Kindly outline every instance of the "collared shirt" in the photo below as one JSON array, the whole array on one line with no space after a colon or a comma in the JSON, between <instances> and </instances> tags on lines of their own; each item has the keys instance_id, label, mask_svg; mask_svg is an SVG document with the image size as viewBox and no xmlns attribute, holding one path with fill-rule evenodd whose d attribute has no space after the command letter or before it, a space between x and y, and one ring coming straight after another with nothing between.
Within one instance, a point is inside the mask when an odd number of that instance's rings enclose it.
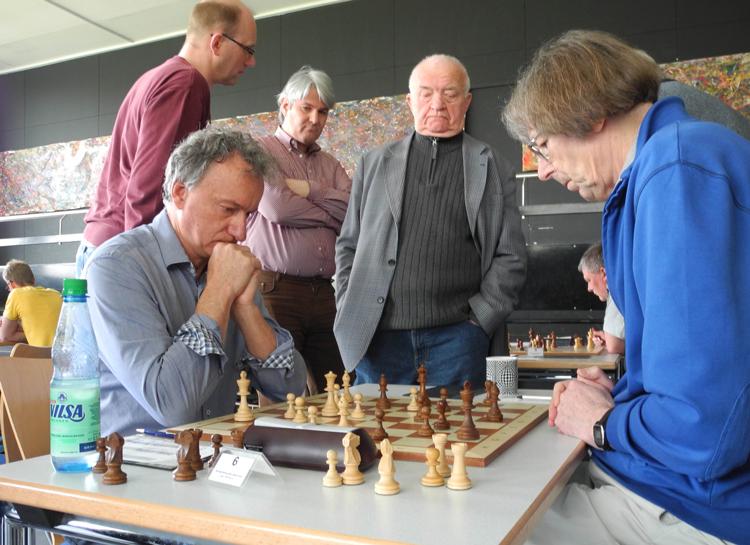
<instances>
[{"instance_id":1,"label":"collared shirt","mask_svg":"<svg viewBox=\"0 0 750 545\"><path fill-rule=\"evenodd\" d=\"M264 193L257 212L248 219L246 244L261 261L265 270L306 277L321 276L329 279L335 273L335 241L346 213L351 189L351 180L337 160L314 143L305 153L287 133L279 127L274 136L261 137L257 140L277 162L280 168L280 177L266 183ZM284 181L289 178L309 181L310 192L307 198L300 197L290 190Z\"/></svg>"},{"instance_id":2,"label":"collared shirt","mask_svg":"<svg viewBox=\"0 0 750 545\"><path fill-rule=\"evenodd\" d=\"M63 299L58 291L40 286L24 286L15 288L9 292L4 311L4 317L10 320L22 322L23 331L29 344L37 346L51 346L53 341Z\"/></svg>"},{"instance_id":3,"label":"collared shirt","mask_svg":"<svg viewBox=\"0 0 750 545\"><path fill-rule=\"evenodd\" d=\"M304 384L304 366L294 365L292 336L268 316L260 295L256 293L256 303L276 335L277 348L264 362L248 355L243 334L231 319L223 341L217 323L207 316L195 313L196 303L205 286L205 273L196 280L195 271L173 229L166 212L162 211L152 223L114 237L93 253L86 267L89 293L89 306L100 355L101 385L101 427L103 436L115 431L124 434L132 433L136 428L168 427L232 413L235 407L239 367L246 368L254 385L273 398L282 400L288 391L299 393Z\"/></svg>"}]
</instances>

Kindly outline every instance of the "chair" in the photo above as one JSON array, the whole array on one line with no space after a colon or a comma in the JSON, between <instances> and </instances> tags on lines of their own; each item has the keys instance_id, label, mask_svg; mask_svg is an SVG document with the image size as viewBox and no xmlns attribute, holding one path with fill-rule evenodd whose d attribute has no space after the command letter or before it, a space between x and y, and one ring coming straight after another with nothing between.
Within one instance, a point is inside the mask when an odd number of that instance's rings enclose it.
<instances>
[{"instance_id":1,"label":"chair","mask_svg":"<svg viewBox=\"0 0 750 545\"><path fill-rule=\"evenodd\" d=\"M5 455L8 462L31 458L49 453L49 386L53 370L51 358L23 358L19 357L7 358L0 358L0 427L5 448Z\"/></svg>"},{"instance_id":2,"label":"chair","mask_svg":"<svg viewBox=\"0 0 750 545\"><path fill-rule=\"evenodd\" d=\"M24 343L16 343L10 353L10 357L33 358L51 358L51 347L45 347L35 346Z\"/></svg>"}]
</instances>

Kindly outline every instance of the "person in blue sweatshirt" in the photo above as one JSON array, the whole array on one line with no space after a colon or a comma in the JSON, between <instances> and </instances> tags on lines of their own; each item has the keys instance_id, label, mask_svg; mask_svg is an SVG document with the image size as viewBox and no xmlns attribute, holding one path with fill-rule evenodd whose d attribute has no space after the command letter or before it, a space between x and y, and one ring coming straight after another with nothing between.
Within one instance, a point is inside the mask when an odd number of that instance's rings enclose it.
<instances>
[{"instance_id":1,"label":"person in blue sweatshirt","mask_svg":"<svg viewBox=\"0 0 750 545\"><path fill-rule=\"evenodd\" d=\"M680 98L657 99L662 73L651 58L609 34L595 31L570 31L542 46L522 73L502 116L508 131L537 154L540 180L554 178L589 201L606 201L602 217L602 239L610 293L626 320L627 371L615 386L598 368L580 371L576 379L555 384L548 421L561 432L584 440L591 448L591 460L567 486L529 538L531 543L727 543L750 544L750 337L747 333L750 313L750 142L721 125L700 121L687 114Z\"/></svg>"}]
</instances>

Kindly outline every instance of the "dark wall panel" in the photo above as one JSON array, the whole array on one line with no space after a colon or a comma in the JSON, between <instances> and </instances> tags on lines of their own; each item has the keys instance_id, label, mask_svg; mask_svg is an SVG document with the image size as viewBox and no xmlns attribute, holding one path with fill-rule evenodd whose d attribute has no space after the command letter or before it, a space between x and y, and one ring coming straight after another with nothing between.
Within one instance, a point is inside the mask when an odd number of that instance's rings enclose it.
<instances>
[{"instance_id":1,"label":"dark wall panel","mask_svg":"<svg viewBox=\"0 0 750 545\"><path fill-rule=\"evenodd\" d=\"M365 74L386 69L391 69L394 63L394 0L369 0L343 3L281 16L281 71L283 80L305 63L327 71L333 77L349 74ZM338 100L349 100L350 96L338 92Z\"/></svg>"},{"instance_id":2,"label":"dark wall panel","mask_svg":"<svg viewBox=\"0 0 750 545\"><path fill-rule=\"evenodd\" d=\"M0 130L7 131L24 128L25 124L24 118L25 114L24 77L23 73L14 73L0 78Z\"/></svg>"},{"instance_id":3,"label":"dark wall panel","mask_svg":"<svg viewBox=\"0 0 750 545\"><path fill-rule=\"evenodd\" d=\"M28 127L94 117L99 116L99 56L93 56L31 70L25 73L25 126ZM96 136L95 132L89 136Z\"/></svg>"}]
</instances>

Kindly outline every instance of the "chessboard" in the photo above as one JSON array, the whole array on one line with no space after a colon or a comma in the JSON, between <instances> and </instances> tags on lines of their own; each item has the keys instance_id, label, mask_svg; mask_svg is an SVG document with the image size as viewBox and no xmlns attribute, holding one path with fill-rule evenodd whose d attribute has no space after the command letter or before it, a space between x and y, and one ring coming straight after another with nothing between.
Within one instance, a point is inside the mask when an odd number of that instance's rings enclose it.
<instances>
[{"instance_id":1,"label":"chessboard","mask_svg":"<svg viewBox=\"0 0 750 545\"><path fill-rule=\"evenodd\" d=\"M501 401L500 406L504 421L498 423L489 422L484 418L490 406L475 400L472 417L481 437L477 440L458 440L456 433L464 418L461 408L461 401L449 399L446 416L451 428L442 432L448 434L448 442L467 442L466 464L475 467L485 467L537 425L547 414L547 405L539 405ZM392 406L386 413L383 424L394 449L394 459L419 462L425 462L425 449L433 445L430 437L421 437L416 433L422 423L413 421L416 413L405 410L410 400L406 397L390 398ZM232 444L231 431L237 429L245 430L249 424L234 421L232 415L228 415L169 429L172 434L183 429L198 428L203 430L203 438L208 439L214 434L221 434L226 444ZM362 406L367 416L360 420L350 419L352 426L361 428L372 435L377 425L374 414L377 397L364 396ZM284 420L283 414L287 409L287 403L281 403L254 410L255 417L274 417ZM319 409L324 405L327 393L306 398L306 403L316 405ZM319 424L337 425L339 417L319 417ZM448 461L452 462L450 451L447 451ZM432 399L433 415L436 400Z\"/></svg>"},{"instance_id":2,"label":"chessboard","mask_svg":"<svg viewBox=\"0 0 750 545\"><path fill-rule=\"evenodd\" d=\"M557 347L549 350L545 350L544 355L548 357L587 357L599 355L606 352L606 347L603 345L596 345L593 349L588 349L585 345L581 348L576 348L573 346L562 346L558 345ZM514 345L510 345L510 355L515 356L527 356L528 354L527 350L520 350Z\"/></svg>"}]
</instances>

